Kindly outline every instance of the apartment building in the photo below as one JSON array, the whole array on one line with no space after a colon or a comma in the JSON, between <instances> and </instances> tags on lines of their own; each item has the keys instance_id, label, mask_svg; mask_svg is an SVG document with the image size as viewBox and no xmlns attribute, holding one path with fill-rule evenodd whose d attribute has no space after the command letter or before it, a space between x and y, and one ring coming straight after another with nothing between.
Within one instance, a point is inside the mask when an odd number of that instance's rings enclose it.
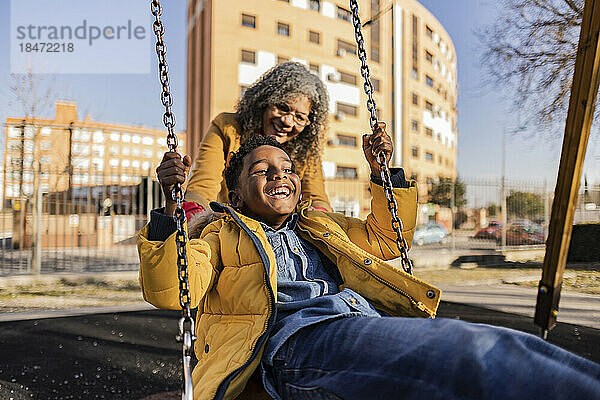
<instances>
[{"instance_id":1,"label":"apartment building","mask_svg":"<svg viewBox=\"0 0 600 400\"><path fill-rule=\"evenodd\" d=\"M88 116L82 120L78 119L76 103L60 101L55 104L55 119L26 119L15 117L6 118L6 150L4 154L4 199L10 200L21 196L28 197L33 194L38 170L40 171L37 183L42 193L54 193L81 188L111 186L130 186L139 184L144 176L154 177L156 168L167 148L165 131L138 126L98 122L94 121ZM180 147L185 144L185 133L178 133Z\"/></svg>"},{"instance_id":2,"label":"apartment building","mask_svg":"<svg viewBox=\"0 0 600 400\"><path fill-rule=\"evenodd\" d=\"M327 190L334 209L350 215L363 215L369 208L369 170L362 154L361 135L369 130L369 120L350 12L348 1L290 0L195 0L188 2L188 70L187 111L188 153L194 155L210 120L220 112L233 110L242 92L268 69L279 63L291 60L300 62L320 77L326 86L330 97L330 120L323 164ZM386 122L395 144L393 165L404 167L408 177L418 180L421 203L427 201L427 184L441 177L456 178L457 138L457 65L456 54L451 38L434 16L416 0L368 1L359 1L363 31L379 118Z\"/></svg>"}]
</instances>

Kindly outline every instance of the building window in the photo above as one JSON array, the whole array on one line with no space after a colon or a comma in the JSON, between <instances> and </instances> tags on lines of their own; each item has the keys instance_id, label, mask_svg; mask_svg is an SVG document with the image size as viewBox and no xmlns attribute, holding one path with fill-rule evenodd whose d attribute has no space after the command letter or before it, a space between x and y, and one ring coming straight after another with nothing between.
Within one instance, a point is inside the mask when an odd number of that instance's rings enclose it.
<instances>
[{"instance_id":1,"label":"building window","mask_svg":"<svg viewBox=\"0 0 600 400\"><path fill-rule=\"evenodd\" d=\"M371 47L370 56L371 60L376 62L380 62L380 22L378 18L374 18L371 23L370 30L371 35L370 36ZM380 10L380 0L371 0L371 16L379 15Z\"/></svg>"},{"instance_id":2,"label":"building window","mask_svg":"<svg viewBox=\"0 0 600 400\"><path fill-rule=\"evenodd\" d=\"M341 82L356 86L357 82L357 78L356 75L340 71L340 82Z\"/></svg>"},{"instance_id":3,"label":"building window","mask_svg":"<svg viewBox=\"0 0 600 400\"><path fill-rule=\"evenodd\" d=\"M337 54L338 56L342 56L348 53L350 53L354 55L356 55L356 46L355 44L338 39L337 42Z\"/></svg>"},{"instance_id":4,"label":"building window","mask_svg":"<svg viewBox=\"0 0 600 400\"><path fill-rule=\"evenodd\" d=\"M356 179L357 177L357 168L353 167L336 166L336 178L347 179Z\"/></svg>"},{"instance_id":5,"label":"building window","mask_svg":"<svg viewBox=\"0 0 600 400\"><path fill-rule=\"evenodd\" d=\"M17 138L21 137L21 129L17 128L18 127L9 126L8 129L8 138Z\"/></svg>"},{"instance_id":6,"label":"building window","mask_svg":"<svg viewBox=\"0 0 600 400\"><path fill-rule=\"evenodd\" d=\"M417 94L413 93L412 96L412 104L415 105L419 105L419 96Z\"/></svg>"},{"instance_id":7,"label":"building window","mask_svg":"<svg viewBox=\"0 0 600 400\"><path fill-rule=\"evenodd\" d=\"M425 28L426 34L426 36L430 38L431 40L433 37L433 31L427 24Z\"/></svg>"},{"instance_id":8,"label":"building window","mask_svg":"<svg viewBox=\"0 0 600 400\"><path fill-rule=\"evenodd\" d=\"M320 0L309 0L309 8L312 10L316 11L320 11Z\"/></svg>"},{"instance_id":9,"label":"building window","mask_svg":"<svg viewBox=\"0 0 600 400\"><path fill-rule=\"evenodd\" d=\"M433 63L433 56L430 52L426 50L425 52L425 56L426 60L430 63Z\"/></svg>"},{"instance_id":10,"label":"building window","mask_svg":"<svg viewBox=\"0 0 600 400\"><path fill-rule=\"evenodd\" d=\"M338 134L337 136L336 134L336 144L340 146L357 147L357 138L354 136Z\"/></svg>"},{"instance_id":11,"label":"building window","mask_svg":"<svg viewBox=\"0 0 600 400\"><path fill-rule=\"evenodd\" d=\"M412 146L411 149L412 157L416 159L420 158L419 157L419 150L418 146Z\"/></svg>"},{"instance_id":12,"label":"building window","mask_svg":"<svg viewBox=\"0 0 600 400\"><path fill-rule=\"evenodd\" d=\"M289 37L290 35L290 28L289 24L278 22L277 25L277 34L282 36L286 36Z\"/></svg>"},{"instance_id":13,"label":"building window","mask_svg":"<svg viewBox=\"0 0 600 400\"><path fill-rule=\"evenodd\" d=\"M415 67L412 68L411 76L413 79L418 80L418 69Z\"/></svg>"},{"instance_id":14,"label":"building window","mask_svg":"<svg viewBox=\"0 0 600 400\"><path fill-rule=\"evenodd\" d=\"M92 161L92 169L98 171L103 171L104 169L104 160L100 158L94 158Z\"/></svg>"},{"instance_id":15,"label":"building window","mask_svg":"<svg viewBox=\"0 0 600 400\"><path fill-rule=\"evenodd\" d=\"M337 18L345 21L350 22L352 21L352 15L351 11L348 10L339 6L337 6Z\"/></svg>"},{"instance_id":16,"label":"building window","mask_svg":"<svg viewBox=\"0 0 600 400\"><path fill-rule=\"evenodd\" d=\"M102 131L100 130L94 132L92 137L92 141L96 143L103 143L104 141L104 135Z\"/></svg>"},{"instance_id":17,"label":"building window","mask_svg":"<svg viewBox=\"0 0 600 400\"><path fill-rule=\"evenodd\" d=\"M418 132L419 126L419 122L416 120L412 120L411 123L411 128L413 132Z\"/></svg>"},{"instance_id":18,"label":"building window","mask_svg":"<svg viewBox=\"0 0 600 400\"><path fill-rule=\"evenodd\" d=\"M416 15L412 15L412 57L413 65L417 65L418 61L418 50L419 46L418 39L418 19Z\"/></svg>"},{"instance_id":19,"label":"building window","mask_svg":"<svg viewBox=\"0 0 600 400\"><path fill-rule=\"evenodd\" d=\"M277 59L277 64L280 64L291 61L289 57L282 56L278 56Z\"/></svg>"},{"instance_id":20,"label":"building window","mask_svg":"<svg viewBox=\"0 0 600 400\"><path fill-rule=\"evenodd\" d=\"M433 79L428 75L426 75L425 78L426 85L430 87L433 87L434 85Z\"/></svg>"},{"instance_id":21,"label":"building window","mask_svg":"<svg viewBox=\"0 0 600 400\"><path fill-rule=\"evenodd\" d=\"M426 152L425 155L425 160L428 161L433 161L434 158L433 153L429 152Z\"/></svg>"},{"instance_id":22,"label":"building window","mask_svg":"<svg viewBox=\"0 0 600 400\"><path fill-rule=\"evenodd\" d=\"M242 18L241 25L247 27L252 28L256 28L256 17L252 15L242 13Z\"/></svg>"},{"instance_id":23,"label":"building window","mask_svg":"<svg viewBox=\"0 0 600 400\"><path fill-rule=\"evenodd\" d=\"M309 64L309 71L314 73L318 75L320 72L320 66L316 64Z\"/></svg>"},{"instance_id":24,"label":"building window","mask_svg":"<svg viewBox=\"0 0 600 400\"><path fill-rule=\"evenodd\" d=\"M427 101L425 103L425 109L428 111L433 112L433 104L431 102Z\"/></svg>"},{"instance_id":25,"label":"building window","mask_svg":"<svg viewBox=\"0 0 600 400\"><path fill-rule=\"evenodd\" d=\"M320 44L320 33L315 31L311 31L313 30L309 31L309 42L317 44Z\"/></svg>"},{"instance_id":26,"label":"building window","mask_svg":"<svg viewBox=\"0 0 600 400\"><path fill-rule=\"evenodd\" d=\"M256 52L248 50L241 50L241 62L246 63L252 64L256 64Z\"/></svg>"},{"instance_id":27,"label":"building window","mask_svg":"<svg viewBox=\"0 0 600 400\"><path fill-rule=\"evenodd\" d=\"M373 88L375 92L379 92L381 91L380 86L380 80L375 78L371 78L371 82L373 86Z\"/></svg>"},{"instance_id":28,"label":"building window","mask_svg":"<svg viewBox=\"0 0 600 400\"><path fill-rule=\"evenodd\" d=\"M21 146L19 142L11 141L9 141L7 145L7 148L8 152L14 153L16 152L20 152L21 148ZM9 164L9 162L6 163Z\"/></svg>"},{"instance_id":29,"label":"building window","mask_svg":"<svg viewBox=\"0 0 600 400\"><path fill-rule=\"evenodd\" d=\"M357 116L358 114L358 107L356 106L351 105L338 102L336 104L336 109L338 113L340 112L346 115Z\"/></svg>"},{"instance_id":30,"label":"building window","mask_svg":"<svg viewBox=\"0 0 600 400\"><path fill-rule=\"evenodd\" d=\"M433 129L428 127L426 127L425 130L425 134L430 137L433 137Z\"/></svg>"},{"instance_id":31,"label":"building window","mask_svg":"<svg viewBox=\"0 0 600 400\"><path fill-rule=\"evenodd\" d=\"M93 145L92 148L92 154L95 156L104 156L105 151L105 147L102 145Z\"/></svg>"},{"instance_id":32,"label":"building window","mask_svg":"<svg viewBox=\"0 0 600 400\"><path fill-rule=\"evenodd\" d=\"M86 129L81 129L83 130L78 129L74 129L73 134L73 140L83 141L84 142L89 142L91 137L90 132ZM24 136L27 137L28 128L28 126L25 130L26 135Z\"/></svg>"}]
</instances>

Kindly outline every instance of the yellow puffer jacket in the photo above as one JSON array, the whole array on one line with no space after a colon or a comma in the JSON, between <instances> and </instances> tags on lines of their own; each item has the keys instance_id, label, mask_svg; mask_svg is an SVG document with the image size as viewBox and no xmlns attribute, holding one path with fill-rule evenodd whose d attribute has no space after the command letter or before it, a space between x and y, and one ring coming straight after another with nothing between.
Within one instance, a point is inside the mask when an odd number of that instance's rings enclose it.
<instances>
[{"instance_id":1,"label":"yellow puffer jacket","mask_svg":"<svg viewBox=\"0 0 600 400\"><path fill-rule=\"evenodd\" d=\"M223 174L230 154L239 150L241 128L233 113L221 113L212 120L207 132L200 145L186 189L185 197L186 201L196 202L205 208L209 207L210 200L224 203L228 202L228 192ZM321 162L316 163L306 162L296 171L302 182L302 193L305 200L313 200L313 207L321 207L327 210L332 210L325 190L324 180Z\"/></svg>"},{"instance_id":2,"label":"yellow puffer jacket","mask_svg":"<svg viewBox=\"0 0 600 400\"><path fill-rule=\"evenodd\" d=\"M200 239L191 239L188 244L189 276L192 306L197 306L195 353L199 362L193 371L194 399L234 399L243 392L249 379L259 364L270 330L274 323L277 282L275 255L260 224L228 207L213 203L213 208L218 207L227 214L225 218L213 222L204 229ZM302 238L312 243L338 267L343 281L340 290L347 287L362 295L377 309L394 316L434 317L440 298L440 290L384 262L399 256L382 186L371 183L373 196L371 212L365 221L339 214L309 209L311 201L305 201L298 206L299 219L298 232ZM138 235L138 249L140 257L140 282L145 300L160 308L179 309L175 235L162 242L148 240L148 225ZM416 187L394 189L404 227L403 234L408 243L412 242L416 218Z\"/></svg>"}]
</instances>

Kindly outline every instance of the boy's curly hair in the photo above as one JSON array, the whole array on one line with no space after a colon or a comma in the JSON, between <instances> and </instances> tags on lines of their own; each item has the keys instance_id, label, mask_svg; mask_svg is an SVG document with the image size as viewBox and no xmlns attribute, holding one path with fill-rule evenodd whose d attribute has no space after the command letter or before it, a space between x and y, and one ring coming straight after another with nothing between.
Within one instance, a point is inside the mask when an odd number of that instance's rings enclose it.
<instances>
[{"instance_id":1,"label":"boy's curly hair","mask_svg":"<svg viewBox=\"0 0 600 400\"><path fill-rule=\"evenodd\" d=\"M320 152L324 138L324 134L327 124L329 105L329 100L327 92L320 78L308 71L304 65L296 62L287 62L275 66L264 74L251 86L247 89L237 105L236 116L242 128L241 137L241 144L256 134L262 132L263 115L268 106L287 102L302 95L307 96L311 103L311 110L308 117L310 122L300 134L283 145L293 161L298 165L304 164L308 160L315 164L320 158Z\"/></svg>"},{"instance_id":2,"label":"boy's curly hair","mask_svg":"<svg viewBox=\"0 0 600 400\"><path fill-rule=\"evenodd\" d=\"M242 170L243 158L255 149L264 145L276 147L284 151L289 157L289 154L286 150L283 145L276 141L273 137L261 135L252 137L242 144L237 152L232 154L224 174L227 187L229 191L231 191L237 188L239 183L239 178Z\"/></svg>"}]
</instances>

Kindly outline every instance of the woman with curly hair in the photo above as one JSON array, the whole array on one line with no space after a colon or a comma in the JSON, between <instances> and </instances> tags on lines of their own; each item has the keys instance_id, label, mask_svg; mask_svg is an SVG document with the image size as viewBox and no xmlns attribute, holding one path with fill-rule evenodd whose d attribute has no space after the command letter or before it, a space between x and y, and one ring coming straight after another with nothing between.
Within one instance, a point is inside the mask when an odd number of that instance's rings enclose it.
<instances>
[{"instance_id":1,"label":"woman with curly hair","mask_svg":"<svg viewBox=\"0 0 600 400\"><path fill-rule=\"evenodd\" d=\"M197 203L207 211L209 201L227 202L228 192L223 174L231 154L237 152L241 144L256 135L271 136L281 143L290 155L295 164L297 173L302 181L302 194L304 199L311 199L313 207L328 210L332 210L325 191L321 160L322 143L328 115L328 96L322 81L299 63L287 62L274 67L261 76L244 94L237 105L236 113L221 113L212 121L199 149L185 194L185 201Z\"/></svg>"}]
</instances>

